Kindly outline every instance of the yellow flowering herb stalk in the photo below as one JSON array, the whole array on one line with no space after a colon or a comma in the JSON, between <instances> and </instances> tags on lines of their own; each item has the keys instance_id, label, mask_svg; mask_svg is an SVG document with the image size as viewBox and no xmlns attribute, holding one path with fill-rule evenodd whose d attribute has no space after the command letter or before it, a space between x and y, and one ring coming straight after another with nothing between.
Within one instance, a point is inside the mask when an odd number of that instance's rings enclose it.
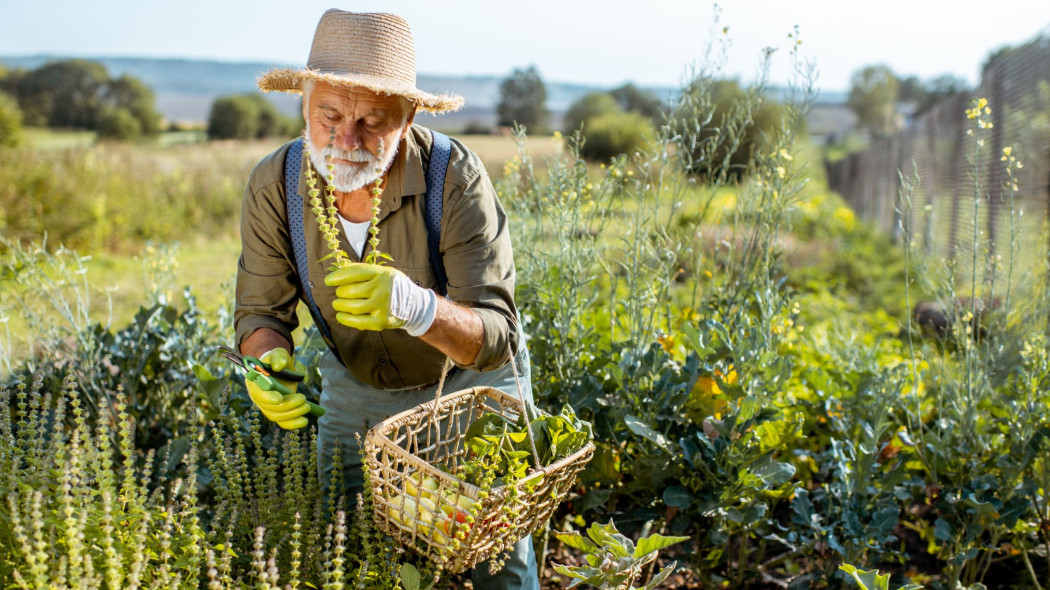
<instances>
[{"instance_id":1,"label":"yellow flowering herb stalk","mask_svg":"<svg viewBox=\"0 0 1050 590\"><path fill-rule=\"evenodd\" d=\"M321 192L317 187L317 179L309 152L309 142L304 140L304 152L307 168L308 195L312 211L316 217L319 227L330 252L325 258L335 258L331 270L345 268L354 263L340 245L339 236L341 231L334 187L334 168L331 152L326 155L326 175L325 196L322 201ZM380 139L376 158L375 179L370 190L372 197L372 203L368 242L370 249L363 261L370 264L382 264L384 260L391 260L390 256L379 250L378 227L384 170L380 167L385 149L384 142ZM335 131L332 127L328 147L334 146Z\"/></svg>"}]
</instances>

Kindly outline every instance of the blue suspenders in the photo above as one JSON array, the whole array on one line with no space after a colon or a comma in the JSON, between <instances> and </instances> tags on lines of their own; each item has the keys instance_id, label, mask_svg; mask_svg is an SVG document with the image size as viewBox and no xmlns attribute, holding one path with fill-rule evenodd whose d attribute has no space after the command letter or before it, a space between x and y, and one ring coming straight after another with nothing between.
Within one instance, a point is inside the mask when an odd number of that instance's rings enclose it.
<instances>
[{"instance_id":1,"label":"blue suspenders","mask_svg":"<svg viewBox=\"0 0 1050 590\"><path fill-rule=\"evenodd\" d=\"M293 143L286 155L284 171L285 178L286 207L291 241L295 257L295 263L302 288L302 294L324 342L342 363L328 327L312 296L312 286L309 281L307 256L303 223L303 197L297 193L303 149L302 139ZM428 245L431 264L437 280L438 293L444 295L447 290L447 278L439 247L444 184L451 148L448 136L432 130L433 144L426 176L426 191L424 209L424 216L428 239Z\"/></svg>"}]
</instances>

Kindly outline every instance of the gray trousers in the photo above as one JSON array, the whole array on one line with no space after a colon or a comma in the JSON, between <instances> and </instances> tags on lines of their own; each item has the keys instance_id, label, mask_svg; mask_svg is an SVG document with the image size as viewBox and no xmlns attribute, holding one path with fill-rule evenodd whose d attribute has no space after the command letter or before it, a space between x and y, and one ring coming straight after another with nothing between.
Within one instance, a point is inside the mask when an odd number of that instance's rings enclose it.
<instances>
[{"instance_id":1,"label":"gray trousers","mask_svg":"<svg viewBox=\"0 0 1050 590\"><path fill-rule=\"evenodd\" d=\"M335 446L342 447L342 476L348 504L352 505L356 496L363 488L362 459L355 433L363 439L367 430L388 417L434 399L438 385L411 390L388 391L363 384L354 378L332 354L326 351L319 364L322 381L321 406L327 411L318 421L318 462L319 474L326 487L331 480ZM495 575L489 575L488 562L483 562L473 569L471 575L475 590L539 590L536 559L531 536L527 536L514 546L502 569ZM457 369L448 374L442 393L450 393L476 386L492 386L518 398L518 389L509 363L496 371L484 372ZM532 405L531 374L528 354L523 337L515 361L526 403Z\"/></svg>"}]
</instances>

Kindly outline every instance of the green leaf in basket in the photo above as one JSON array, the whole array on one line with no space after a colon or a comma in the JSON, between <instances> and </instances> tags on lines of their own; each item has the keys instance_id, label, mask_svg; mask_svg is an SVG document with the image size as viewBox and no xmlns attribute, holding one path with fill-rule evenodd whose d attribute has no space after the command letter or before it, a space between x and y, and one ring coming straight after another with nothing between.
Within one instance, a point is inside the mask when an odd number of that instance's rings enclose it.
<instances>
[{"instance_id":1,"label":"green leaf in basket","mask_svg":"<svg viewBox=\"0 0 1050 590\"><path fill-rule=\"evenodd\" d=\"M499 437L511 425L505 418L498 414L489 412L484 414L472 423L468 428L465 434L467 440L483 435Z\"/></svg>"},{"instance_id":2,"label":"green leaf in basket","mask_svg":"<svg viewBox=\"0 0 1050 590\"><path fill-rule=\"evenodd\" d=\"M416 568L411 564L402 564L400 571L400 581L405 590L419 590L421 578L420 574Z\"/></svg>"},{"instance_id":3,"label":"green leaf in basket","mask_svg":"<svg viewBox=\"0 0 1050 590\"><path fill-rule=\"evenodd\" d=\"M665 536L658 534L652 534L638 540L633 555L634 559L640 559L653 552L661 550L672 545L689 539L689 537L681 536Z\"/></svg>"}]
</instances>

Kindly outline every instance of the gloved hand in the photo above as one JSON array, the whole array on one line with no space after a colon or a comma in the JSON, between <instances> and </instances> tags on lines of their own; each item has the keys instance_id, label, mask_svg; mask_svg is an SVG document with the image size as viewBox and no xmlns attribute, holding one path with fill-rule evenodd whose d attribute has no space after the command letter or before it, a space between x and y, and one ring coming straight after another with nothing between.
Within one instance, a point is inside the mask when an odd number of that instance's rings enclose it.
<instances>
[{"instance_id":1,"label":"gloved hand","mask_svg":"<svg viewBox=\"0 0 1050 590\"><path fill-rule=\"evenodd\" d=\"M336 299L333 303L339 323L356 329L377 331L402 327L412 336L419 336L425 333L433 323L437 305L435 292L417 285L401 272L392 267L360 263L356 263L326 275L325 281L327 285L336 287Z\"/></svg>"},{"instance_id":2,"label":"gloved hand","mask_svg":"<svg viewBox=\"0 0 1050 590\"><path fill-rule=\"evenodd\" d=\"M246 387L253 402L258 406L265 417L286 429L298 429L306 426L309 422L304 415L310 412L314 406L307 401L304 395L296 393L297 382L280 380L273 377L253 379L246 377ZM261 355L259 359L275 372L288 369L305 374L305 369L299 361L294 361L286 349L278 347ZM277 390L280 385L287 389L287 394Z\"/></svg>"}]
</instances>

